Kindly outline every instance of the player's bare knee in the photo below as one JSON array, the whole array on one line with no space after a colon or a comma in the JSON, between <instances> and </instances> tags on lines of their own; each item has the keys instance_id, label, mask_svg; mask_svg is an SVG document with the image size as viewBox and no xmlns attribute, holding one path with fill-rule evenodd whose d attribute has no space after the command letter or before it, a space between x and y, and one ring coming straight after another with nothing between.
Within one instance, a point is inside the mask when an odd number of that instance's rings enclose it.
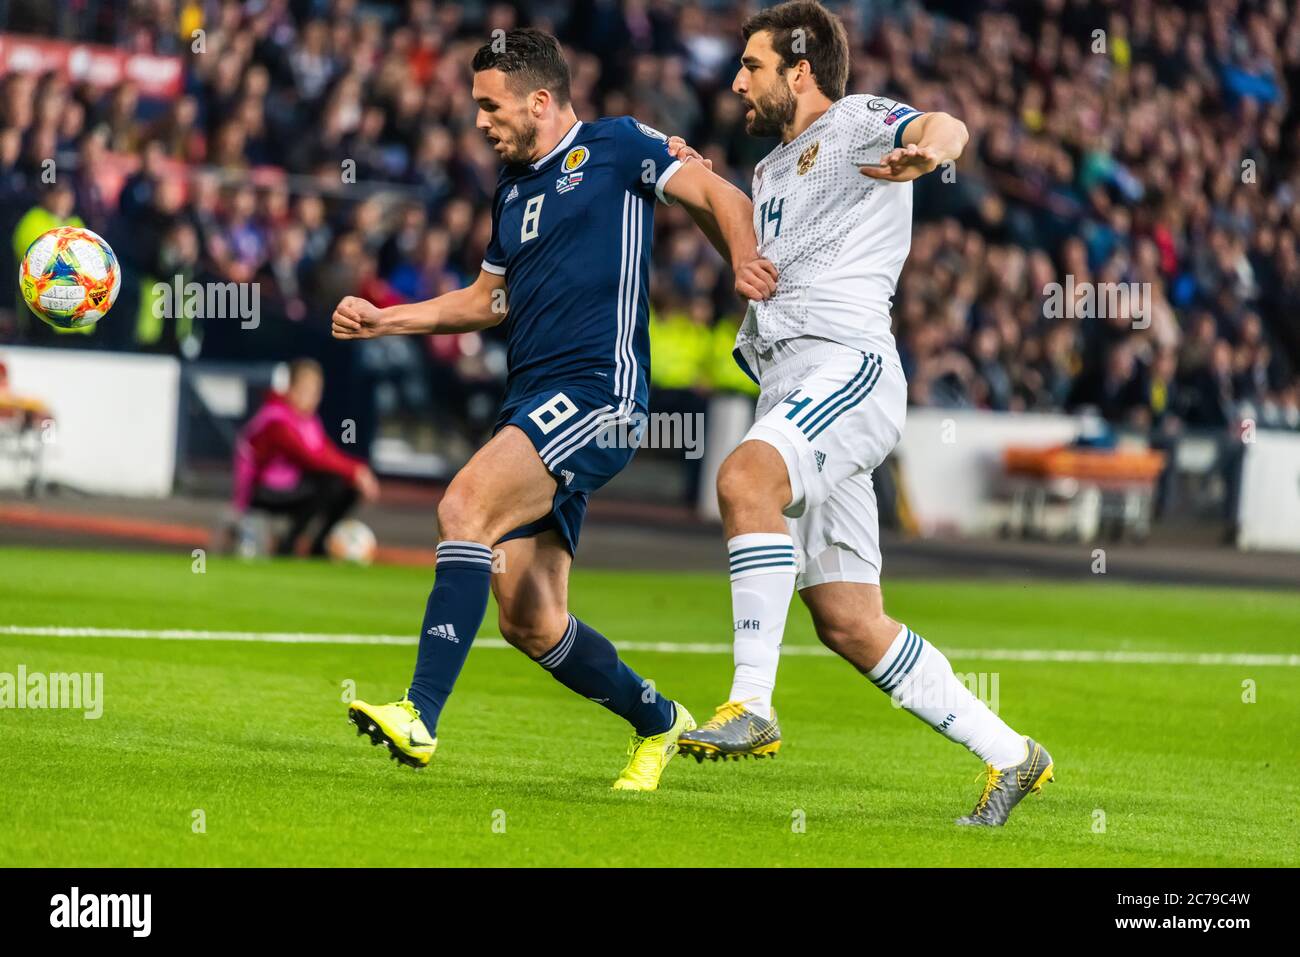
<instances>
[{"instance_id":1,"label":"player's bare knee","mask_svg":"<svg viewBox=\"0 0 1300 957\"><path fill-rule=\"evenodd\" d=\"M840 621L819 623L817 627L817 635L825 646L842 657L851 658L854 650L861 647L865 643L866 631L859 622Z\"/></svg>"},{"instance_id":2,"label":"player's bare knee","mask_svg":"<svg viewBox=\"0 0 1300 957\"><path fill-rule=\"evenodd\" d=\"M722 464L717 477L717 489L720 506L726 511L735 511L740 509L773 506L780 508L784 503L780 502L781 489L785 481L784 464L775 450L755 442L746 442L733 451Z\"/></svg>"},{"instance_id":3,"label":"player's bare knee","mask_svg":"<svg viewBox=\"0 0 1300 957\"><path fill-rule=\"evenodd\" d=\"M721 465L716 482L716 489L720 508L726 513L733 511L741 506L744 494L743 481L738 469L732 467L730 457Z\"/></svg>"},{"instance_id":4,"label":"player's bare knee","mask_svg":"<svg viewBox=\"0 0 1300 957\"><path fill-rule=\"evenodd\" d=\"M472 495L462 491L453 483L437 506L437 517L440 539L454 541L483 541L485 537L485 523L481 508Z\"/></svg>"},{"instance_id":5,"label":"player's bare knee","mask_svg":"<svg viewBox=\"0 0 1300 957\"><path fill-rule=\"evenodd\" d=\"M499 626L506 641L532 659L538 659L544 656L563 636L567 623L567 615L552 615L523 618L512 618L503 612L499 617Z\"/></svg>"},{"instance_id":6,"label":"player's bare knee","mask_svg":"<svg viewBox=\"0 0 1300 957\"><path fill-rule=\"evenodd\" d=\"M898 630L899 625L883 613L873 618L857 618L850 616L837 616L830 618L822 618L816 621L816 633L825 646L837 654L856 664L872 667L886 652Z\"/></svg>"}]
</instances>

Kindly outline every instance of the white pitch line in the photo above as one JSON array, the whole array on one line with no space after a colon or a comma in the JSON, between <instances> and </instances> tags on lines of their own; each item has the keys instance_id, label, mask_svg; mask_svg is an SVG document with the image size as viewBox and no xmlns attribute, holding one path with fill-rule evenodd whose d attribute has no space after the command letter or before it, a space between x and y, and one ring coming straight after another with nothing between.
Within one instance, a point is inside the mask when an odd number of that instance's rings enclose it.
<instances>
[{"instance_id":1,"label":"white pitch line","mask_svg":"<svg viewBox=\"0 0 1300 957\"><path fill-rule=\"evenodd\" d=\"M117 638L157 640L250 642L254 643L415 646L419 639L406 635L379 635L220 631L176 629L154 630L112 628L0 625L0 636ZM979 649L945 648L944 653L951 658L1002 661L1221 666L1267 666L1300 667L1300 654L1143 652L1052 649ZM676 654L732 654L732 645L724 643L693 643L625 641L616 643L619 650ZM821 645L784 645L782 655L831 657L833 653ZM501 638L484 636L475 639L474 647L501 649L512 647Z\"/></svg>"},{"instance_id":2,"label":"white pitch line","mask_svg":"<svg viewBox=\"0 0 1300 957\"><path fill-rule=\"evenodd\" d=\"M419 642L412 636L219 631L179 629L151 630L113 628L34 626L0 626L0 635L19 635L47 637L127 638L132 639L195 641L223 641L286 644L394 645L414 645Z\"/></svg>"}]
</instances>

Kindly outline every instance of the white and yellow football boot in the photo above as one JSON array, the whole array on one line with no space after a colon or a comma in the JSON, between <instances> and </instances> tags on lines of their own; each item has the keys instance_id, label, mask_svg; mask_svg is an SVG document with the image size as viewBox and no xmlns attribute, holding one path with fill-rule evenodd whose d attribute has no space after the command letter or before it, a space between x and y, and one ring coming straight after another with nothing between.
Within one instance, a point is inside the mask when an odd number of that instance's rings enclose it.
<instances>
[{"instance_id":1,"label":"white and yellow football boot","mask_svg":"<svg viewBox=\"0 0 1300 957\"><path fill-rule=\"evenodd\" d=\"M682 734L695 728L696 724L692 716L680 703L674 702L675 716L673 725L663 733L644 737L634 733L628 746L629 762L612 786L612 790L645 791L657 791L661 773L678 751L678 739Z\"/></svg>"},{"instance_id":2,"label":"white and yellow football boot","mask_svg":"<svg viewBox=\"0 0 1300 957\"><path fill-rule=\"evenodd\" d=\"M418 769L427 766L437 747L437 739L427 729L420 717L419 711L408 697L393 703L377 705L358 700L349 704L348 717L357 728L358 735L368 734L372 745L386 744L393 760Z\"/></svg>"}]
</instances>

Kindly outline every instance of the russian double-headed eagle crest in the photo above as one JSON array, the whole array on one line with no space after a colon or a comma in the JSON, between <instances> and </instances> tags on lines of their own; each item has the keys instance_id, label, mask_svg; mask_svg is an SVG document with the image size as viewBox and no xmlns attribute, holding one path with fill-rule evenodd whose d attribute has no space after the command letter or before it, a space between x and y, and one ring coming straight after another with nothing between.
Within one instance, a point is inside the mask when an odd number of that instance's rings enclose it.
<instances>
[{"instance_id":1,"label":"russian double-headed eagle crest","mask_svg":"<svg viewBox=\"0 0 1300 957\"><path fill-rule=\"evenodd\" d=\"M820 143L818 140L802 152L797 162L797 173L802 176L808 172L813 166L817 157Z\"/></svg>"}]
</instances>

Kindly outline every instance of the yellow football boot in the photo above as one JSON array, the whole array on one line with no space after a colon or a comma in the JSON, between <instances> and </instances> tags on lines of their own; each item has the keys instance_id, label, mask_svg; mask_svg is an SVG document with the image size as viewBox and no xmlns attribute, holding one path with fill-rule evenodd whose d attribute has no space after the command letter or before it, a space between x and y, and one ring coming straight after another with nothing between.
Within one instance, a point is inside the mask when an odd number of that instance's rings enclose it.
<instances>
[{"instance_id":1,"label":"yellow football boot","mask_svg":"<svg viewBox=\"0 0 1300 957\"><path fill-rule=\"evenodd\" d=\"M644 791L653 791L657 789L662 772L677 752L679 736L695 728L696 724L689 712L679 703L674 702L675 718L673 725L663 733L644 737L634 733L628 746L629 762L612 786L613 790Z\"/></svg>"},{"instance_id":2,"label":"yellow football boot","mask_svg":"<svg viewBox=\"0 0 1300 957\"><path fill-rule=\"evenodd\" d=\"M357 699L348 706L348 717L357 728L357 734L368 734L373 745L386 744L393 760L415 768L423 768L427 766L437 747L437 738L430 734L420 717L419 711L407 697L400 701L376 706Z\"/></svg>"}]
</instances>

